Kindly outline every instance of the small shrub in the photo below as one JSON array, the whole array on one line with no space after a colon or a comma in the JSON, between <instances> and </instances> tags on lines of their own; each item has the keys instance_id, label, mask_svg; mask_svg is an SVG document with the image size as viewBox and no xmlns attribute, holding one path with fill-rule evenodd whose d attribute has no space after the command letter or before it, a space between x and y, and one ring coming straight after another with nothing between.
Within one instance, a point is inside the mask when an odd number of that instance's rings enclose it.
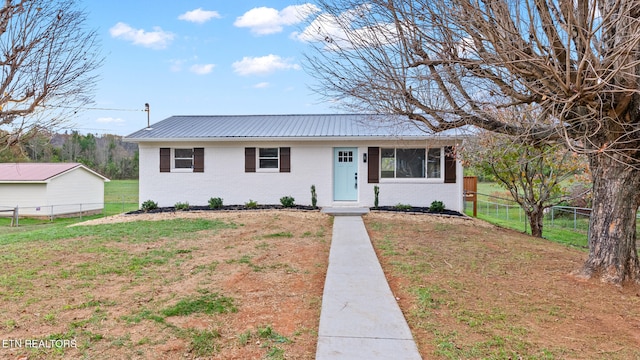
<instances>
[{"instance_id":1,"label":"small shrub","mask_svg":"<svg viewBox=\"0 0 640 360\"><path fill-rule=\"evenodd\" d=\"M311 185L311 200L312 206L314 209L317 208L317 196L316 189L315 185Z\"/></svg>"},{"instance_id":2,"label":"small shrub","mask_svg":"<svg viewBox=\"0 0 640 360\"><path fill-rule=\"evenodd\" d=\"M285 196L279 199L283 207L288 208L295 206L295 200L293 197L289 196Z\"/></svg>"},{"instance_id":3,"label":"small shrub","mask_svg":"<svg viewBox=\"0 0 640 360\"><path fill-rule=\"evenodd\" d=\"M185 211L189 209L189 203L187 202L181 203L183 202L177 202L174 206L174 207L176 210L180 210Z\"/></svg>"},{"instance_id":4,"label":"small shrub","mask_svg":"<svg viewBox=\"0 0 640 360\"><path fill-rule=\"evenodd\" d=\"M408 210L412 208L412 206L411 205L398 203L393 207L398 210Z\"/></svg>"},{"instance_id":5,"label":"small shrub","mask_svg":"<svg viewBox=\"0 0 640 360\"><path fill-rule=\"evenodd\" d=\"M379 186L375 185L377 186L374 186L374 208L378 208L379 206Z\"/></svg>"},{"instance_id":6,"label":"small shrub","mask_svg":"<svg viewBox=\"0 0 640 360\"><path fill-rule=\"evenodd\" d=\"M433 201L430 206L429 209L431 212L441 212L445 210L445 206L443 202L441 201L436 201L438 200L434 201Z\"/></svg>"},{"instance_id":7,"label":"small shrub","mask_svg":"<svg viewBox=\"0 0 640 360\"><path fill-rule=\"evenodd\" d=\"M210 210L211 209L218 209L223 207L223 199L218 197L215 198L211 197L208 202Z\"/></svg>"},{"instance_id":8,"label":"small shrub","mask_svg":"<svg viewBox=\"0 0 640 360\"><path fill-rule=\"evenodd\" d=\"M148 201L143 202L141 206L141 210L145 212L146 212L157 209L158 208L158 204L155 202L151 200L146 200Z\"/></svg>"},{"instance_id":9,"label":"small shrub","mask_svg":"<svg viewBox=\"0 0 640 360\"><path fill-rule=\"evenodd\" d=\"M257 201L254 201L250 199L246 204L245 202L245 206L250 209L254 209L257 208L258 204Z\"/></svg>"}]
</instances>

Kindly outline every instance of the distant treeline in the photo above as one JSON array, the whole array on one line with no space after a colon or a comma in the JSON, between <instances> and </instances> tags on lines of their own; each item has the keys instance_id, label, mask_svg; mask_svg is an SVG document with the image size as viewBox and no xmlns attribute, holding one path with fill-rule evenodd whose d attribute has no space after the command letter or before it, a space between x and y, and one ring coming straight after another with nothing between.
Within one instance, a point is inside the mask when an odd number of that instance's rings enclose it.
<instances>
[{"instance_id":1,"label":"distant treeline","mask_svg":"<svg viewBox=\"0 0 640 360\"><path fill-rule=\"evenodd\" d=\"M70 133L52 133L40 132L36 135L26 136L24 140L0 152L0 162L78 162L111 179L137 179L139 174L138 163L139 154L137 144L124 142L121 136L107 134L98 136L91 134L83 135L75 131Z\"/></svg>"}]
</instances>

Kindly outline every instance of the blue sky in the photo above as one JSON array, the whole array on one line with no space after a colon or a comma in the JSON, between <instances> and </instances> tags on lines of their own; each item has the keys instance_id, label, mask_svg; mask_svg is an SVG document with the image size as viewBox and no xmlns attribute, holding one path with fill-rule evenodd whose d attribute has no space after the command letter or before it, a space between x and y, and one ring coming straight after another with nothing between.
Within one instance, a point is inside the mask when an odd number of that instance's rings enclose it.
<instances>
[{"instance_id":1,"label":"blue sky","mask_svg":"<svg viewBox=\"0 0 640 360\"><path fill-rule=\"evenodd\" d=\"M149 103L151 124L173 115L264 114L293 114L342 112L312 92L309 87L315 80L302 69L304 52L309 50L308 44L299 39L302 32L301 14L308 13L312 20L320 14L314 5L295 0L286 1L272 0L252 1L211 0L189 1L126 0L108 1L86 0L82 3L88 14L87 26L98 31L105 62L99 72L95 102L90 108L110 110L86 110L74 119L72 128L84 133L108 133L126 135L146 126L147 114L143 111L145 103Z\"/></svg>"}]
</instances>

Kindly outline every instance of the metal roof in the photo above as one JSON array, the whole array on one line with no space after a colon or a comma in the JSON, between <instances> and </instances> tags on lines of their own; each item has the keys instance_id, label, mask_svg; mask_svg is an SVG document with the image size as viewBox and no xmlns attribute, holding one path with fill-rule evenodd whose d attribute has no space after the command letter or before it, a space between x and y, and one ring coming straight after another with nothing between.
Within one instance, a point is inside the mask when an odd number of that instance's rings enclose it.
<instances>
[{"instance_id":1,"label":"metal roof","mask_svg":"<svg viewBox=\"0 0 640 360\"><path fill-rule=\"evenodd\" d=\"M46 182L53 178L76 168L82 168L108 181L107 178L87 168L79 163L0 163L0 182Z\"/></svg>"},{"instance_id":2,"label":"metal roof","mask_svg":"<svg viewBox=\"0 0 640 360\"><path fill-rule=\"evenodd\" d=\"M424 124L409 120L406 116L390 115L358 114L326 114L322 115L226 115L204 116L173 116L126 136L125 140L135 142L178 140L184 141L195 140L226 140L259 139L266 140L279 139L302 140L336 138L347 138L364 139L368 138L415 139L424 139L438 137L460 137L460 135L452 132L436 134L430 133Z\"/></svg>"}]
</instances>

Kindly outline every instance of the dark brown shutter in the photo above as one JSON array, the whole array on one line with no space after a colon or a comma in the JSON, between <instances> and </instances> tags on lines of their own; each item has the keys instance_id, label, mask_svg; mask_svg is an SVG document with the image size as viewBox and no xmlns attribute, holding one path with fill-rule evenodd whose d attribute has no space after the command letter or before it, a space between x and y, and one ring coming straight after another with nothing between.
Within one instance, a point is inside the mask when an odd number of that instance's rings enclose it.
<instances>
[{"instance_id":1,"label":"dark brown shutter","mask_svg":"<svg viewBox=\"0 0 640 360\"><path fill-rule=\"evenodd\" d=\"M380 147L368 147L368 183L379 183L379 175L380 153Z\"/></svg>"},{"instance_id":2,"label":"dark brown shutter","mask_svg":"<svg viewBox=\"0 0 640 360\"><path fill-rule=\"evenodd\" d=\"M290 154L290 147L281 147L280 150L280 172L287 172L287 173L291 171Z\"/></svg>"},{"instance_id":3,"label":"dark brown shutter","mask_svg":"<svg viewBox=\"0 0 640 360\"><path fill-rule=\"evenodd\" d=\"M454 147L448 146L444 148L444 154L445 158L444 165L444 183L456 183L456 169L457 167L455 155L453 148Z\"/></svg>"},{"instance_id":4,"label":"dark brown shutter","mask_svg":"<svg viewBox=\"0 0 640 360\"><path fill-rule=\"evenodd\" d=\"M256 172L256 148L245 148L245 172Z\"/></svg>"},{"instance_id":5,"label":"dark brown shutter","mask_svg":"<svg viewBox=\"0 0 640 360\"><path fill-rule=\"evenodd\" d=\"M204 148L194 148L193 152L194 160L194 165L193 172L204 172Z\"/></svg>"},{"instance_id":6,"label":"dark brown shutter","mask_svg":"<svg viewBox=\"0 0 640 360\"><path fill-rule=\"evenodd\" d=\"M171 149L169 148L160 148L160 172L170 172L171 166Z\"/></svg>"}]
</instances>

